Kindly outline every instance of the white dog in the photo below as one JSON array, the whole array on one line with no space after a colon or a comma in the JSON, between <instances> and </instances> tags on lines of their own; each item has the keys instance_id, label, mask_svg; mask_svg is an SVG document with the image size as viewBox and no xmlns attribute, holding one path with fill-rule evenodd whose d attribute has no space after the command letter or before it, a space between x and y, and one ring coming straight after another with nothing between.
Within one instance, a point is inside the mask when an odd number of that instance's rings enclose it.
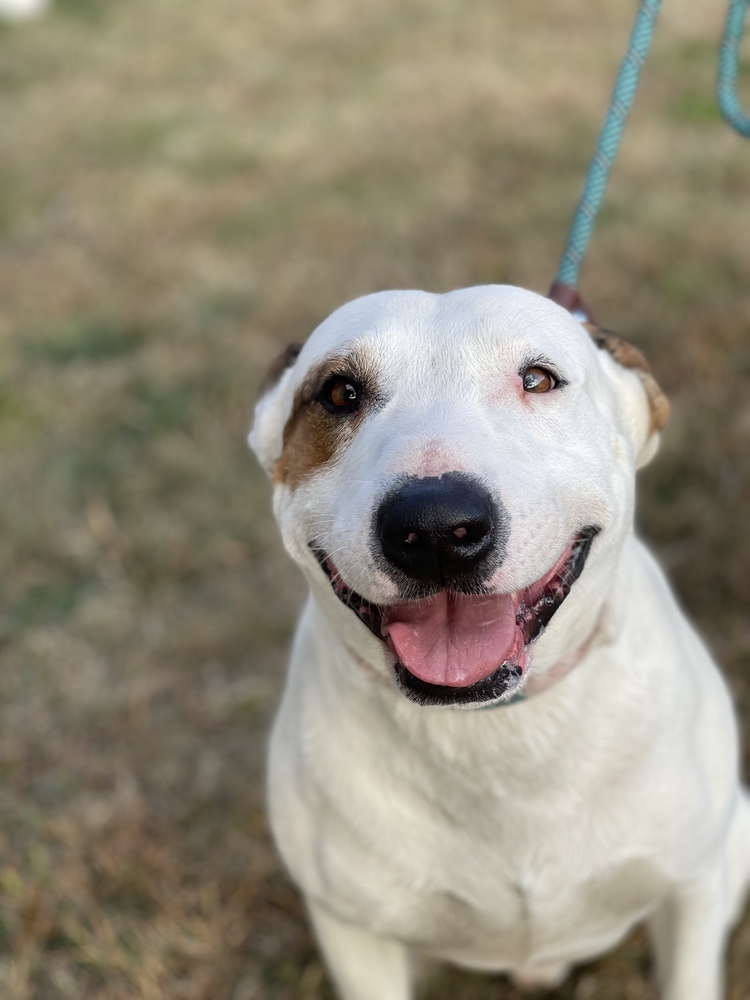
<instances>
[{"instance_id":1,"label":"white dog","mask_svg":"<svg viewBox=\"0 0 750 1000\"><path fill-rule=\"evenodd\" d=\"M506 971L522 983L555 985L570 967L610 949L637 921L649 922L663 999L719 1000L725 942L750 880L750 801L739 781L737 727L725 684L650 555L633 534L634 471L653 456L668 407L638 351L612 334L587 329L562 308L536 294L510 287L489 286L436 295L413 291L373 294L340 308L318 328L259 401L251 444L274 482L274 507L286 546L309 580L311 595L298 630L286 691L272 736L269 777L271 823L282 855L306 900L326 960L343 1000L410 1000L413 959L425 955L475 969Z\"/></svg>"}]
</instances>

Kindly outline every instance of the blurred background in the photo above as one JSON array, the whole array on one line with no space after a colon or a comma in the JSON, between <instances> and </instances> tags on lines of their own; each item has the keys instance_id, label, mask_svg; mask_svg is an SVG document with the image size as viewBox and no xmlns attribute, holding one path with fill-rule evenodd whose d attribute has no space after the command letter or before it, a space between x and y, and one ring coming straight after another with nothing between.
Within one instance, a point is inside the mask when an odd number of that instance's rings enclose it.
<instances>
[{"instance_id":1,"label":"blurred background","mask_svg":"<svg viewBox=\"0 0 750 1000\"><path fill-rule=\"evenodd\" d=\"M269 489L244 444L256 388L270 359L344 301L376 289L413 286L434 290L501 280L547 291L636 7L620 0L159 0L60 0L44 18L0 29L0 996L13 1000L331 1000L298 899L270 848L261 777L267 728L282 685L287 645L304 588L281 550L269 509ZM750 729L750 147L720 121L712 95L724 0L673 0L666 7L584 271L581 288L599 320L642 346L675 407L661 453L640 481L640 523L729 678L746 730ZM649 958L638 931L613 955L582 970L553 996L559 1000L649 1000ZM428 1000L518 997L504 979L439 970L425 988ZM750 920L734 938L729 966L731 1000L750 998ZM750 108L748 45L741 94Z\"/></svg>"}]
</instances>

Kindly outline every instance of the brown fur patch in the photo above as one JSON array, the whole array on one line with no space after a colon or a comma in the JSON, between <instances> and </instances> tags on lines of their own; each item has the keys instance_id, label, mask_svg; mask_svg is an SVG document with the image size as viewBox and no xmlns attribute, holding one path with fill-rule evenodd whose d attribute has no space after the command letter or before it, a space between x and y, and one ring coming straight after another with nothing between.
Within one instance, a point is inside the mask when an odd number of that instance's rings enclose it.
<instances>
[{"instance_id":1,"label":"brown fur patch","mask_svg":"<svg viewBox=\"0 0 750 1000\"><path fill-rule=\"evenodd\" d=\"M284 429L282 452L274 467L273 474L274 482L295 489L306 479L335 458L353 438L376 393L367 358L362 351L353 351L347 354L327 359L309 372L296 394L291 414ZM365 396L359 409L352 413L339 415L328 412L318 400L320 389L327 378L337 373L348 376L364 386Z\"/></svg>"},{"instance_id":2,"label":"brown fur patch","mask_svg":"<svg viewBox=\"0 0 750 1000\"><path fill-rule=\"evenodd\" d=\"M260 386L258 393L258 398L260 398L276 385L285 371L294 364L301 350L303 345L298 343L291 343L284 348L271 364Z\"/></svg>"},{"instance_id":3,"label":"brown fur patch","mask_svg":"<svg viewBox=\"0 0 750 1000\"><path fill-rule=\"evenodd\" d=\"M650 411L650 434L660 431L666 424L670 411L670 404L651 373L649 365L641 351L631 343L615 334L592 323L584 323L585 327L598 347L609 352L614 359L624 367L634 370L640 378L646 393Z\"/></svg>"}]
</instances>

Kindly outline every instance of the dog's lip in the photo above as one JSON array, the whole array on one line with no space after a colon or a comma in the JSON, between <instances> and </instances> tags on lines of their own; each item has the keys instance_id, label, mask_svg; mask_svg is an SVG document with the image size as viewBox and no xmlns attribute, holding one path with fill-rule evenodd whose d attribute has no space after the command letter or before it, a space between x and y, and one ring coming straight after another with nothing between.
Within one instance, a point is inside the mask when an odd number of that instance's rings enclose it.
<instances>
[{"instance_id":1,"label":"dog's lip","mask_svg":"<svg viewBox=\"0 0 750 1000\"><path fill-rule=\"evenodd\" d=\"M487 592L474 597L441 592L420 603L413 601L381 606L364 598L345 583L332 559L314 542L310 546L338 596L381 641L385 641L394 657L395 678L402 692L412 700L424 705L475 705L509 698L522 684L528 660L528 647L539 637L583 570L592 543L600 528L590 525L578 531L551 569L533 584L512 594ZM473 600L485 604L496 600L506 616L512 611L515 617L515 627L505 624L507 648L501 643L503 661L490 669L480 665L451 666L445 672L435 671L429 658L417 656L408 669L396 648L396 644L411 654L408 638L408 626L402 628L400 643L394 643L389 634L394 622L405 621L415 628L419 646L419 629L428 635L431 625L428 614L421 622L420 605L438 602L442 606L452 601L469 602ZM470 612L476 617L476 608Z\"/></svg>"}]
</instances>

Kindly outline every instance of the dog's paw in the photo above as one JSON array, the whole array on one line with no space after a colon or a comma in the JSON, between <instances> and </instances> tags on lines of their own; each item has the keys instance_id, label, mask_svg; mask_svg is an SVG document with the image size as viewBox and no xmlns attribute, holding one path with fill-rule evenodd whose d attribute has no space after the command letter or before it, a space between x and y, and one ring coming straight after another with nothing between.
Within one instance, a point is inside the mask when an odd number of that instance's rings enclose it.
<instances>
[{"instance_id":1,"label":"dog's paw","mask_svg":"<svg viewBox=\"0 0 750 1000\"><path fill-rule=\"evenodd\" d=\"M519 970L513 973L511 977L515 986L524 991L530 991L538 989L553 989L559 987L568 976L569 968L564 965L542 965Z\"/></svg>"}]
</instances>

